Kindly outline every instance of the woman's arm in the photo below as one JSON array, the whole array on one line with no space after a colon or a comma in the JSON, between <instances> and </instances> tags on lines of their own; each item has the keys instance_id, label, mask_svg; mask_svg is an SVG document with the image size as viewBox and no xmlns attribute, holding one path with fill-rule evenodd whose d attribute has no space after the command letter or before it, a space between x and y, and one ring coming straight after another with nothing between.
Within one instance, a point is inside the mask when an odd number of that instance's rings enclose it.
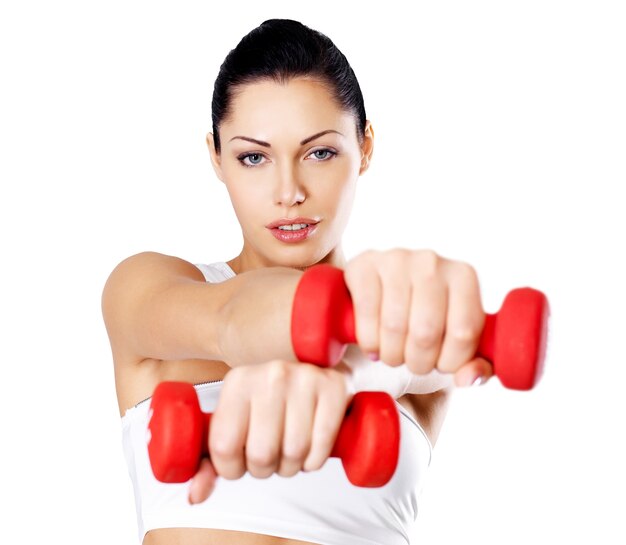
<instances>
[{"instance_id":1,"label":"woman's arm","mask_svg":"<svg viewBox=\"0 0 626 545\"><path fill-rule=\"evenodd\" d=\"M115 361L137 363L145 359L172 360L198 359L223 361L232 367L250 363L259 363L273 359L298 360L292 350L290 327L292 301L302 272L295 269L280 267L265 268L244 273L221 283L207 283L199 269L190 263L178 258L153 252L144 252L125 259L113 271L106 282L102 296L102 310Z\"/></svg>"}]
</instances>

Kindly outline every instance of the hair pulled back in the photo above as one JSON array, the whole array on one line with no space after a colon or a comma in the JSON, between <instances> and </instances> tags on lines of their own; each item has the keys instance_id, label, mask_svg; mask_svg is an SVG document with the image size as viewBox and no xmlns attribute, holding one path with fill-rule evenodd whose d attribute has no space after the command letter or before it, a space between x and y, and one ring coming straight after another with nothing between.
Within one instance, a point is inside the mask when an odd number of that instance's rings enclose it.
<instances>
[{"instance_id":1,"label":"hair pulled back","mask_svg":"<svg viewBox=\"0 0 626 545\"><path fill-rule=\"evenodd\" d=\"M232 101L241 86L261 80L269 80L283 84L296 77L311 77L323 83L341 108L355 115L357 138L361 144L364 135L366 116L363 97L355 74L344 55L327 36L296 21L288 19L271 19L265 21L242 38L236 48L230 51L222 64L214 85L212 101L212 123L216 152L220 154L221 148L219 134L220 125L226 120L231 113Z\"/></svg>"}]
</instances>

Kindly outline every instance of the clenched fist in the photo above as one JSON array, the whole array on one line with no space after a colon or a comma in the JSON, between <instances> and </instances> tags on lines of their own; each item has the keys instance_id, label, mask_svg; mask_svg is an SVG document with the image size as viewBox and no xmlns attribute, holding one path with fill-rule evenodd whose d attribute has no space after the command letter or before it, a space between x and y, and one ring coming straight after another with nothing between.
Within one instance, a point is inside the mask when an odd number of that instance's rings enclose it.
<instances>
[{"instance_id":1,"label":"clenched fist","mask_svg":"<svg viewBox=\"0 0 626 545\"><path fill-rule=\"evenodd\" d=\"M332 368L321 368L310 364L280 360L273 360L262 364L241 366L229 370L225 376L217 407L212 416L209 437L210 460L205 457L191 483L189 497L191 503L198 503L209 497L218 476L228 479L238 479L248 472L256 478L266 478L275 473L288 478L301 471L313 471L322 467L330 455L349 404L354 394L349 381L350 369L343 364Z\"/></svg>"},{"instance_id":2,"label":"clenched fist","mask_svg":"<svg viewBox=\"0 0 626 545\"><path fill-rule=\"evenodd\" d=\"M406 364L409 370L417 374L425 374L435 369L444 373L454 373L456 385L463 386L485 381L493 374L492 366L486 359L475 357L486 317L481 304L479 284L476 272L469 264L444 258L431 250L413 250L396 248L385 251L370 250L360 254L348 262L344 270L344 277L353 301L357 342L363 352L391 366Z\"/></svg>"}]
</instances>

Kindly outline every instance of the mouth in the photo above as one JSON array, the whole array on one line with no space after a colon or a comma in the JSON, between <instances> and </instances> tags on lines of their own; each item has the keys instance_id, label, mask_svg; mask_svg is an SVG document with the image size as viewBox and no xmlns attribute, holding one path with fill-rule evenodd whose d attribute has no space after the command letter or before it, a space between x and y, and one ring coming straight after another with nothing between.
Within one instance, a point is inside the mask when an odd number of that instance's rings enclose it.
<instances>
[{"instance_id":1,"label":"mouth","mask_svg":"<svg viewBox=\"0 0 626 545\"><path fill-rule=\"evenodd\" d=\"M269 229L279 229L283 231L288 231L293 230L304 229L310 226L318 224L320 220L311 218L303 217L298 217L294 218L283 218L275 221L265 226Z\"/></svg>"},{"instance_id":2,"label":"mouth","mask_svg":"<svg viewBox=\"0 0 626 545\"><path fill-rule=\"evenodd\" d=\"M309 218L308 222L301 220L297 222L276 222L274 227L268 227L273 236L278 240L282 242L289 243L300 242L305 240L311 236L317 229L318 221L310 220Z\"/></svg>"}]
</instances>

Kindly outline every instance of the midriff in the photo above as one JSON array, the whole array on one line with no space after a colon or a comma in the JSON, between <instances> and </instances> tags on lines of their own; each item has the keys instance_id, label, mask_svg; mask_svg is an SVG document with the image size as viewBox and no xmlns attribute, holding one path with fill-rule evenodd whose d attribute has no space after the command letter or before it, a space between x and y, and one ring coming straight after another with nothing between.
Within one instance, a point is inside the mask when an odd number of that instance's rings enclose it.
<instances>
[{"instance_id":1,"label":"midriff","mask_svg":"<svg viewBox=\"0 0 626 545\"><path fill-rule=\"evenodd\" d=\"M320 545L315 543L253 533L227 530L184 528L169 528L165 529L157 529L149 531L144 538L143 545Z\"/></svg>"}]
</instances>

